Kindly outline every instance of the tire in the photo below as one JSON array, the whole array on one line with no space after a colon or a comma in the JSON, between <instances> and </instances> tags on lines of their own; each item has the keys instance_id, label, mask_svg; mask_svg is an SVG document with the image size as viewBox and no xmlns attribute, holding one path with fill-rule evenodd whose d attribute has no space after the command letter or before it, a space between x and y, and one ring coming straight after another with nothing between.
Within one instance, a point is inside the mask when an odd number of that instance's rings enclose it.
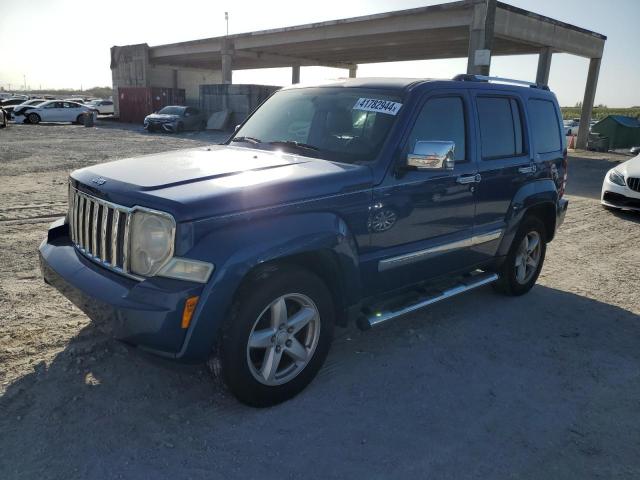
<instances>
[{"instance_id":1,"label":"tire","mask_svg":"<svg viewBox=\"0 0 640 480\"><path fill-rule=\"evenodd\" d=\"M84 123L84 114L80 114L76 119L75 123L81 125L85 124Z\"/></svg>"},{"instance_id":2,"label":"tire","mask_svg":"<svg viewBox=\"0 0 640 480\"><path fill-rule=\"evenodd\" d=\"M184 130L184 125L182 123L178 123L176 127L176 133L182 133Z\"/></svg>"},{"instance_id":3,"label":"tire","mask_svg":"<svg viewBox=\"0 0 640 480\"><path fill-rule=\"evenodd\" d=\"M282 266L273 271L256 276L242 287L236 296L229 319L223 327L217 352L218 356L219 374L229 389L241 402L254 407L268 407L288 400L304 389L314 378L324 362L331 344L335 319L333 301L329 290L317 276L306 270L294 267ZM250 346L252 337L254 346Z\"/></svg>"},{"instance_id":4,"label":"tire","mask_svg":"<svg viewBox=\"0 0 640 480\"><path fill-rule=\"evenodd\" d=\"M40 116L38 114L34 113L31 113L27 115L27 117L28 123L33 124L38 124L41 120Z\"/></svg>"},{"instance_id":5,"label":"tire","mask_svg":"<svg viewBox=\"0 0 640 480\"><path fill-rule=\"evenodd\" d=\"M512 296L519 296L528 292L536 282L542 268L546 252L546 230L541 220L537 217L531 216L524 219L515 236L508 254L499 272L499 280L493 284L495 289L504 294ZM523 248L528 247L527 254L523 257ZM535 249L531 244L537 241ZM525 245L525 236L527 241Z\"/></svg>"}]
</instances>

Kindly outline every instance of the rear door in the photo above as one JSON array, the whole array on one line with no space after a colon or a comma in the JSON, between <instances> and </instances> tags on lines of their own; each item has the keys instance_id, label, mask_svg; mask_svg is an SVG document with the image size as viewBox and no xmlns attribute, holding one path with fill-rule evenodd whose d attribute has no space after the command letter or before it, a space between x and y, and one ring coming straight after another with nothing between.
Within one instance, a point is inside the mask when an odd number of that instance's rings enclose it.
<instances>
[{"instance_id":1,"label":"rear door","mask_svg":"<svg viewBox=\"0 0 640 480\"><path fill-rule=\"evenodd\" d=\"M514 92L495 90L488 92L484 90L473 92L477 123L478 147L477 153L479 160L478 165L481 181L477 184L476 227L476 234L497 237L492 241L480 244L475 249L487 259L495 254L499 241L499 237L504 231L506 224L506 217L516 192L526 183L532 180L536 173L536 168L529 144L524 112L525 107L522 99Z\"/></svg>"},{"instance_id":2,"label":"rear door","mask_svg":"<svg viewBox=\"0 0 640 480\"><path fill-rule=\"evenodd\" d=\"M75 122L78 116L83 113L85 109L77 103L71 102L63 102L63 108L61 114L61 121Z\"/></svg>"},{"instance_id":3,"label":"rear door","mask_svg":"<svg viewBox=\"0 0 640 480\"><path fill-rule=\"evenodd\" d=\"M382 184L373 191L374 197L370 215L371 247L374 261L369 262L368 270L375 270L364 279L365 284L376 283L371 286L373 291L383 292L467 267L473 260L467 254L466 242L473 237L475 201L475 176L477 172L473 137L467 133L473 128L469 115L470 111L468 96L464 90L447 90L447 92L430 94L424 99L420 110L404 142L398 161L404 164L407 155L412 152L417 141L455 141L455 166L453 170L438 171L401 169L389 172Z\"/></svg>"}]
</instances>

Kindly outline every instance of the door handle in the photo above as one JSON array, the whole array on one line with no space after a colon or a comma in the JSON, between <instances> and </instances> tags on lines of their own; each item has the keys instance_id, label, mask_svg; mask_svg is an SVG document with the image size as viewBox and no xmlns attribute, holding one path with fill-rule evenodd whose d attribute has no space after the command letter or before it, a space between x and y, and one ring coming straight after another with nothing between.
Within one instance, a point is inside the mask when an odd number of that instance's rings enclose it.
<instances>
[{"instance_id":1,"label":"door handle","mask_svg":"<svg viewBox=\"0 0 640 480\"><path fill-rule=\"evenodd\" d=\"M518 172L524 174L536 173L537 168L535 164L531 164L531 165L524 167L522 167L518 168Z\"/></svg>"},{"instance_id":2,"label":"door handle","mask_svg":"<svg viewBox=\"0 0 640 480\"><path fill-rule=\"evenodd\" d=\"M465 175L461 175L456 178L456 183L465 185L463 184L479 183L481 180L481 176L478 172L478 174Z\"/></svg>"}]
</instances>

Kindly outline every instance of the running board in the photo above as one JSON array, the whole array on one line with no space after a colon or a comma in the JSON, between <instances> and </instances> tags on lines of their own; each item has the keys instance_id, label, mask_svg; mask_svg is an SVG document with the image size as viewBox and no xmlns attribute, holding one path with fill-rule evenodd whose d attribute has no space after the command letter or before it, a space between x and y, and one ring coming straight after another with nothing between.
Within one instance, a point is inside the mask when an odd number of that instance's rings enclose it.
<instances>
[{"instance_id":1,"label":"running board","mask_svg":"<svg viewBox=\"0 0 640 480\"><path fill-rule=\"evenodd\" d=\"M363 330L369 329L383 323L411 313L438 302L477 288L494 282L499 278L497 274L493 273L480 273L467 278L461 281L455 286L442 291L435 295L424 298L415 303L394 311L385 311L377 312L363 316L358 319L358 327Z\"/></svg>"}]
</instances>

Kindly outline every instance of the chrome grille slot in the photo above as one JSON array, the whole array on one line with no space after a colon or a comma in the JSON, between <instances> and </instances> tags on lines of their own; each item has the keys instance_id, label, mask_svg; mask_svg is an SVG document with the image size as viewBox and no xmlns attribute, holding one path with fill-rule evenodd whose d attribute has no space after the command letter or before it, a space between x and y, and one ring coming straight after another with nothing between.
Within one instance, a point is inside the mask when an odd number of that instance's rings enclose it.
<instances>
[{"instance_id":1,"label":"chrome grille slot","mask_svg":"<svg viewBox=\"0 0 640 480\"><path fill-rule=\"evenodd\" d=\"M70 238L78 250L86 256L110 269L127 274L128 270L127 260L128 254L128 229L131 212L130 208L114 204L94 197L79 191L69 185L69 209L68 222L70 230Z\"/></svg>"},{"instance_id":2,"label":"chrome grille slot","mask_svg":"<svg viewBox=\"0 0 640 480\"><path fill-rule=\"evenodd\" d=\"M640 178L629 177L627 180L627 183L630 189L635 191L640 192Z\"/></svg>"}]
</instances>

